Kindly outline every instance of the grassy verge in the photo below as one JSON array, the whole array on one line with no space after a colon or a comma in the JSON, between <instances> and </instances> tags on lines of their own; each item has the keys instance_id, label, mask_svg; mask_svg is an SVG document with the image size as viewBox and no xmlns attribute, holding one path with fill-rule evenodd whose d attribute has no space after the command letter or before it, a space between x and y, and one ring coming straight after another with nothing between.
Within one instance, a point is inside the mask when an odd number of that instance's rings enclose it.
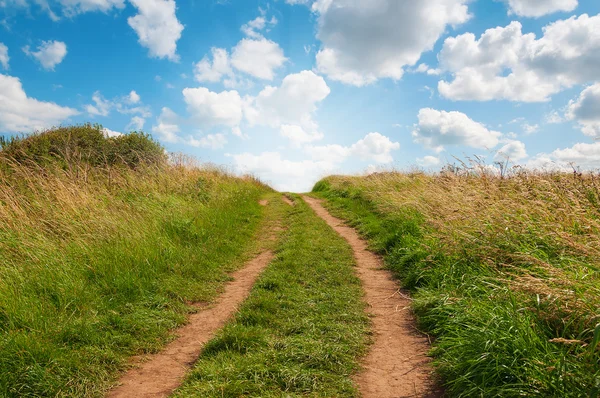
<instances>
[{"instance_id":1,"label":"grassy verge","mask_svg":"<svg viewBox=\"0 0 600 398\"><path fill-rule=\"evenodd\" d=\"M131 151L131 138L110 141L88 126L84 126L81 133L75 128L11 143L7 150L0 152L0 396L48 397L53 396L100 396L125 367L129 356L158 350L169 338L171 330L185 322L192 301L212 301L228 278L228 273L241 265L253 246L266 211L257 202L269 190L255 180L235 178L217 170L157 163L140 163L137 157L144 156L144 145L150 146L156 154L163 154L143 134L133 138L143 143ZM64 152L75 153L84 147L73 138L79 137L85 143L105 140L108 149L118 160L103 165L94 162L107 158L101 153L85 162L81 156L90 153L87 149L72 158L61 157ZM68 142L70 151L53 151L54 142Z\"/></svg>"},{"instance_id":2,"label":"grassy verge","mask_svg":"<svg viewBox=\"0 0 600 398\"><path fill-rule=\"evenodd\" d=\"M526 396L549 397L597 397L600 381L600 305L600 264L599 256L600 216L595 176L583 176L524 173L503 179L487 175L450 175L428 176L420 174L380 173L366 177L330 177L316 184L314 190L317 195L328 199L328 207L335 214L350 221L369 241L374 250L384 255L387 264L413 293L415 311L421 328L435 337L433 353L437 369L445 383L450 397L513 397Z\"/></svg>"},{"instance_id":3,"label":"grassy verge","mask_svg":"<svg viewBox=\"0 0 600 398\"><path fill-rule=\"evenodd\" d=\"M358 279L354 275L352 267L354 262L350 247L300 200L296 198L296 206L292 207L278 201L279 210L286 213L284 224L287 228L278 247L276 258L262 275L236 317L207 345L193 370L182 387L176 392L175 397L278 397L309 396L349 397L357 395L350 377L357 368L357 358L365 351L368 322L361 299L362 294Z\"/></svg>"}]
</instances>

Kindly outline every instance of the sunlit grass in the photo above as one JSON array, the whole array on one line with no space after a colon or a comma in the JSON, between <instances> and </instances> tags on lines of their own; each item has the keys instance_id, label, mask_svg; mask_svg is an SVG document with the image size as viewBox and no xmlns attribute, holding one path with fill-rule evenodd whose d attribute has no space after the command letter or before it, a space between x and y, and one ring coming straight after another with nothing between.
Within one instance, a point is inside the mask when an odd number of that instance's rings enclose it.
<instances>
[{"instance_id":1,"label":"sunlit grass","mask_svg":"<svg viewBox=\"0 0 600 398\"><path fill-rule=\"evenodd\" d=\"M257 200L269 189L253 178L237 178L214 168L195 167L181 158L169 161L142 135L136 138L132 151L105 138L91 126L80 126L11 144L19 153L6 149L0 153L0 396L100 396L125 366L129 356L158 350L169 339L169 330L185 322L192 301L211 301L219 292L230 271L240 266L260 224L263 211ZM98 163L102 152L86 157L93 146L83 144L71 145L74 135L86 143L107 141L105 148L124 154L135 152L135 156ZM150 158L144 157L148 148L152 149ZM68 150L52 151L61 145ZM69 149L72 157L63 156ZM50 145L40 148L40 142Z\"/></svg>"},{"instance_id":2,"label":"sunlit grass","mask_svg":"<svg viewBox=\"0 0 600 398\"><path fill-rule=\"evenodd\" d=\"M438 371L452 396L502 396L579 397L588 395L600 381L600 352L593 340L600 333L600 267L600 178L594 174L570 174L533 172L516 169L507 176L501 177L481 169L432 175L394 172L378 173L363 177L328 177L315 185L315 191L329 199L329 207L356 226L370 241L373 248L385 256L387 264L414 293L414 308L422 328L435 337L433 353Z\"/></svg>"}]
</instances>

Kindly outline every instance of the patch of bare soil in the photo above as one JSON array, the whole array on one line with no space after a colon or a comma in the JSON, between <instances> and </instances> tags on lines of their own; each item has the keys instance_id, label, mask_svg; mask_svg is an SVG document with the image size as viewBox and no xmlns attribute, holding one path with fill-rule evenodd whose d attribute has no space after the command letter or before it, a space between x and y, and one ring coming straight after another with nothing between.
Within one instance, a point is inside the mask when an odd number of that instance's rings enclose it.
<instances>
[{"instance_id":1,"label":"patch of bare soil","mask_svg":"<svg viewBox=\"0 0 600 398\"><path fill-rule=\"evenodd\" d=\"M267 206L269 203L269 201L265 199L266 200L260 200L259 203L261 206Z\"/></svg>"},{"instance_id":2,"label":"patch of bare soil","mask_svg":"<svg viewBox=\"0 0 600 398\"><path fill-rule=\"evenodd\" d=\"M241 269L232 274L234 280L226 285L224 293L220 296L214 305L190 316L189 323L178 330L176 339L167 345L165 349L159 353L144 357L145 361L140 363L125 374L121 379L118 386L108 393L107 397L116 398L166 397L176 389L182 382L186 373L194 363L199 355L203 346L226 322L235 312L242 301L246 298L259 275L273 259L274 255L270 250L259 255L248 263Z\"/></svg>"},{"instance_id":3,"label":"patch of bare soil","mask_svg":"<svg viewBox=\"0 0 600 398\"><path fill-rule=\"evenodd\" d=\"M294 201L293 201L285 195L282 195L282 200L287 204L291 206L295 206L295 205Z\"/></svg>"},{"instance_id":4,"label":"patch of bare soil","mask_svg":"<svg viewBox=\"0 0 600 398\"><path fill-rule=\"evenodd\" d=\"M354 229L345 225L343 221L330 215L317 199L305 196L303 198L323 220L339 234L348 241L353 250L357 264L357 274L361 280L372 323L374 342L362 364L364 369L354 378L363 398L442 397L443 394L434 381L427 352L429 348L428 339L417 331L414 318L410 309L410 299L407 293L399 289L390 272L384 269L382 260L372 252L368 251L366 242L362 240Z\"/></svg>"}]
</instances>

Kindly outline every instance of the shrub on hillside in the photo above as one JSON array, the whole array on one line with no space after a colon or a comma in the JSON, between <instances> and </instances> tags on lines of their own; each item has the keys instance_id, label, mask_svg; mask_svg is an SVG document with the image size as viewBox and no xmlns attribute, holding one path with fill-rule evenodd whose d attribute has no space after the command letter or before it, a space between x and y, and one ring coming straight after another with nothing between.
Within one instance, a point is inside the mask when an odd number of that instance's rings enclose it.
<instances>
[{"instance_id":1,"label":"shrub on hillside","mask_svg":"<svg viewBox=\"0 0 600 398\"><path fill-rule=\"evenodd\" d=\"M133 132L115 137L107 137L100 125L85 124L77 126L61 127L32 134L14 137L0 141L1 150L0 154L6 159L21 165L31 163L43 166L49 164L58 164L64 168L68 168L78 164L85 164L96 167L121 165L134 168L144 164L163 164L166 160L166 156L161 145L152 139L150 135L140 132Z\"/></svg>"}]
</instances>

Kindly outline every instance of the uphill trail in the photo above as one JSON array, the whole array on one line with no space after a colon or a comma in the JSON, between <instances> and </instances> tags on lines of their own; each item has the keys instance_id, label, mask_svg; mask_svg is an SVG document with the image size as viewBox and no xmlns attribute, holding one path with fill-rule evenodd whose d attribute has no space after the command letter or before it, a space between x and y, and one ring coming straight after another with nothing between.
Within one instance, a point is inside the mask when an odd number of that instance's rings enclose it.
<instances>
[{"instance_id":1,"label":"uphill trail","mask_svg":"<svg viewBox=\"0 0 600 398\"><path fill-rule=\"evenodd\" d=\"M346 226L343 221L332 216L322 205L320 200L307 196L303 196L304 201L333 229L346 240L353 250L357 265L356 272L361 281L372 322L374 341L362 363L363 371L354 377L363 398L442 397L443 393L436 385L432 377L432 372L427 355L429 344L427 338L418 332L415 326L415 321L410 311L410 297L399 289L390 272L384 269L382 259L368 250L366 243L353 228Z\"/></svg>"},{"instance_id":2,"label":"uphill trail","mask_svg":"<svg viewBox=\"0 0 600 398\"><path fill-rule=\"evenodd\" d=\"M122 376L115 388L108 392L107 398L136 398L167 397L182 383L186 374L193 365L201 352L204 345L221 329L237 310L239 306L248 296L257 279L274 257L273 245L282 230L281 221L273 211L267 210L271 219L267 220L261 231L255 250L260 252L242 267L231 275L232 281L226 285L222 294L212 304L205 306L198 305L199 310L190 316L187 324L176 331L176 338L159 353L138 358L132 368ZM272 201L278 200L277 195L260 201L261 206L266 207L270 205Z\"/></svg>"}]
</instances>

